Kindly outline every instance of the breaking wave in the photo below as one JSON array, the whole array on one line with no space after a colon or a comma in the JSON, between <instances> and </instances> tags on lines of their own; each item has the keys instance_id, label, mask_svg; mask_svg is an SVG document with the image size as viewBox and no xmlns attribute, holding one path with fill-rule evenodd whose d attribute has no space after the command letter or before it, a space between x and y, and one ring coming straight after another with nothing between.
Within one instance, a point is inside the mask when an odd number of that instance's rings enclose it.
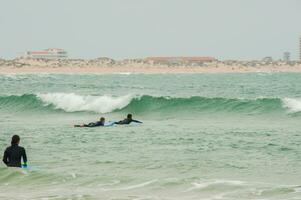
<instances>
[{"instance_id":1,"label":"breaking wave","mask_svg":"<svg viewBox=\"0 0 301 200\"><path fill-rule=\"evenodd\" d=\"M110 113L116 111L122 111L140 113L161 113L165 112L172 113L186 112L190 113L215 112L230 112L252 114L258 114L283 112L291 114L301 112L301 99L285 98L284 99L278 98L239 99L237 98L219 98L221 97L212 98L197 96L184 98L168 97L158 97L146 95L140 96L127 95L116 97L106 95L100 96L84 95L80 95L72 93L46 93L44 94L26 94L19 96L15 95L7 96L0 96L0 110L31 111L42 110L51 111L78 112Z\"/></svg>"},{"instance_id":2,"label":"breaking wave","mask_svg":"<svg viewBox=\"0 0 301 200\"><path fill-rule=\"evenodd\" d=\"M118 109L121 109L128 105L131 101L131 96L114 97L106 96L107 95L101 96L93 96L89 95L85 96L81 95L77 95L73 93L48 93L46 94L38 94L37 97L41 100L47 105L53 105L57 109L61 109L67 112L86 111L101 113L108 113Z\"/></svg>"}]
</instances>

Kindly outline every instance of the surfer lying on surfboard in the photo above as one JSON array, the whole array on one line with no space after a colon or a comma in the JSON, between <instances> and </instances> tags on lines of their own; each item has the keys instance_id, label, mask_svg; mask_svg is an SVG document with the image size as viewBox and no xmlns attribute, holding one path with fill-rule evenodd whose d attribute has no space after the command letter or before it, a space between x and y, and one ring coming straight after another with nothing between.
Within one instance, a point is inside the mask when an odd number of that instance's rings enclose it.
<instances>
[{"instance_id":1,"label":"surfer lying on surfboard","mask_svg":"<svg viewBox=\"0 0 301 200\"><path fill-rule=\"evenodd\" d=\"M75 127L91 127L104 126L105 124L105 118L103 117L101 117L99 121L95 122L92 122L88 124L76 125L73 126Z\"/></svg>"},{"instance_id":2,"label":"surfer lying on surfboard","mask_svg":"<svg viewBox=\"0 0 301 200\"><path fill-rule=\"evenodd\" d=\"M121 125L127 125L133 122L138 123L142 123L141 121L135 120L132 118L132 114L128 114L126 118L117 122L105 122L105 118L103 117L101 117L99 121L95 122L92 122L88 124L76 125L73 126L76 127L90 127L107 126L105 127L116 125L114 124Z\"/></svg>"},{"instance_id":3,"label":"surfer lying on surfboard","mask_svg":"<svg viewBox=\"0 0 301 200\"><path fill-rule=\"evenodd\" d=\"M127 116L128 117L123 120L116 122L114 123L120 125L130 124L131 122L142 123L141 121L136 120L132 119L132 114L128 114Z\"/></svg>"}]
</instances>

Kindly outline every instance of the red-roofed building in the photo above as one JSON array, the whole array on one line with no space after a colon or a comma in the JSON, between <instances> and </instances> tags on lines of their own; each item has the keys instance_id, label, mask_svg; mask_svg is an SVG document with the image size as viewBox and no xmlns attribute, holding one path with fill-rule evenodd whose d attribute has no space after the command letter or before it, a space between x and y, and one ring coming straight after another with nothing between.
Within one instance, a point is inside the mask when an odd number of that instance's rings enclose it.
<instances>
[{"instance_id":1,"label":"red-roofed building","mask_svg":"<svg viewBox=\"0 0 301 200\"><path fill-rule=\"evenodd\" d=\"M149 58L145 58L149 61L153 61L154 63L169 64L201 64L207 62L213 62L217 60L213 57L147 57Z\"/></svg>"}]
</instances>

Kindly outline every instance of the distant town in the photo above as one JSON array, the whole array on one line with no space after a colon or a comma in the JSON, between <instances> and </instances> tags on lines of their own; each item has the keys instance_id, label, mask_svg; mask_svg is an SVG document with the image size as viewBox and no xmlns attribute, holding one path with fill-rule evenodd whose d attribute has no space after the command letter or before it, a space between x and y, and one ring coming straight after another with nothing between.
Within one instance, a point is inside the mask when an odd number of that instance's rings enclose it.
<instances>
[{"instance_id":1,"label":"distant town","mask_svg":"<svg viewBox=\"0 0 301 200\"><path fill-rule=\"evenodd\" d=\"M82 68L87 67L92 67L96 68L101 67L120 67L118 68L133 66L136 68L142 67L146 68L155 67L191 67L195 68L200 67L207 67L216 68L220 67L229 68L254 68L273 67L275 68L284 66L285 67L292 67L296 66L301 67L301 36L299 42L299 60L292 60L289 52L283 52L283 59L276 60L268 56L258 60L243 61L239 60L219 60L212 56L184 56L166 57L162 56L156 57L151 57L132 59L115 60L111 58L103 57L92 59L72 59L68 57L68 53L65 49L51 48L45 50L31 51L27 51L17 58L9 60L7 59L0 59L0 69L9 68L34 67L47 68L71 67L70 68L78 67Z\"/></svg>"}]
</instances>

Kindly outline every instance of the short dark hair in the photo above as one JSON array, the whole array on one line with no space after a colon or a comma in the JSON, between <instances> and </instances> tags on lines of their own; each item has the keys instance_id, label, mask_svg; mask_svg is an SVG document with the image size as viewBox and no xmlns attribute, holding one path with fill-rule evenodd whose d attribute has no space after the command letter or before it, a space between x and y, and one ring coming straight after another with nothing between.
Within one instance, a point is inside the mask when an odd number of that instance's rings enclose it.
<instances>
[{"instance_id":1,"label":"short dark hair","mask_svg":"<svg viewBox=\"0 0 301 200\"><path fill-rule=\"evenodd\" d=\"M102 117L101 116L100 121L104 121L105 119L106 118Z\"/></svg>"},{"instance_id":2,"label":"short dark hair","mask_svg":"<svg viewBox=\"0 0 301 200\"><path fill-rule=\"evenodd\" d=\"M128 114L127 117L128 118L132 118L132 114Z\"/></svg>"},{"instance_id":3,"label":"short dark hair","mask_svg":"<svg viewBox=\"0 0 301 200\"><path fill-rule=\"evenodd\" d=\"M11 141L11 145L16 144L18 144L20 140L20 137L17 135L13 135Z\"/></svg>"}]
</instances>

